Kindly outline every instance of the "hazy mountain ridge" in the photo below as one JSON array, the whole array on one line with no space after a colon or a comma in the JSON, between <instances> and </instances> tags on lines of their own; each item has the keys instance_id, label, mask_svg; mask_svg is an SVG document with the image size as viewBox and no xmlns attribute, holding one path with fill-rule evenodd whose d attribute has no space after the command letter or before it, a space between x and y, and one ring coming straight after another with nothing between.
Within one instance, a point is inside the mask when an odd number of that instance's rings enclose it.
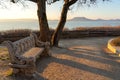
<instances>
[{"instance_id":1,"label":"hazy mountain ridge","mask_svg":"<svg viewBox=\"0 0 120 80\"><path fill-rule=\"evenodd\" d=\"M66 20L69 21L120 21L120 19L111 19L105 20L107 19L91 19L84 17L75 17L71 19ZM29 19L25 18L27 19L0 19L0 22L5 21L38 21L38 19ZM57 19L53 20L49 20L48 18L48 21L58 21L60 20L55 20Z\"/></svg>"},{"instance_id":2,"label":"hazy mountain ridge","mask_svg":"<svg viewBox=\"0 0 120 80\"><path fill-rule=\"evenodd\" d=\"M75 17L69 20L72 21L120 21L120 19L111 19L107 20L103 19L91 19L84 17Z\"/></svg>"}]
</instances>

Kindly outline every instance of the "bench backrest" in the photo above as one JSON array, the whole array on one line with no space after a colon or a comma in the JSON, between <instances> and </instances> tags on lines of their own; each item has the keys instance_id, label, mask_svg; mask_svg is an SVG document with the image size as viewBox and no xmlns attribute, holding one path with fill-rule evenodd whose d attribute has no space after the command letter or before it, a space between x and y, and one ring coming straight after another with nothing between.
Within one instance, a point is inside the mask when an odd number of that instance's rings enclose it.
<instances>
[{"instance_id":1,"label":"bench backrest","mask_svg":"<svg viewBox=\"0 0 120 80\"><path fill-rule=\"evenodd\" d=\"M35 47L36 42L37 38L37 35L33 33L31 33L30 36L27 37L14 42L8 41L4 41L2 44L2 45L7 47L9 52L11 62L13 63L16 62L18 56L19 58L20 56L21 55L26 51L33 47Z\"/></svg>"},{"instance_id":2,"label":"bench backrest","mask_svg":"<svg viewBox=\"0 0 120 80\"><path fill-rule=\"evenodd\" d=\"M13 42L14 52L16 54L20 55L24 53L26 51L33 47L35 47L35 39L33 35L30 35L30 36L19 40L15 42Z\"/></svg>"}]
</instances>

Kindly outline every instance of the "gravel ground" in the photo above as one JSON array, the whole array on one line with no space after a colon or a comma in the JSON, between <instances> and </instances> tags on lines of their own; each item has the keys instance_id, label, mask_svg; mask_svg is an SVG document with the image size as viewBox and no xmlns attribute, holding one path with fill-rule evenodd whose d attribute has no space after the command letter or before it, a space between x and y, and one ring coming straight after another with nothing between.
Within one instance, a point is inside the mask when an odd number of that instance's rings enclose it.
<instances>
[{"instance_id":1,"label":"gravel ground","mask_svg":"<svg viewBox=\"0 0 120 80\"><path fill-rule=\"evenodd\" d=\"M60 42L60 48L52 48L52 55L51 57L41 58L37 61L37 72L38 70L37 80L116 80L120 80L120 57L113 55L106 49L107 41L112 38L110 37L96 37L98 38L92 37L94 38L71 39L67 40L68 39L62 40ZM8 77L1 76L0 80L36 80L36 79L26 77L22 76L17 76L13 75Z\"/></svg>"}]
</instances>

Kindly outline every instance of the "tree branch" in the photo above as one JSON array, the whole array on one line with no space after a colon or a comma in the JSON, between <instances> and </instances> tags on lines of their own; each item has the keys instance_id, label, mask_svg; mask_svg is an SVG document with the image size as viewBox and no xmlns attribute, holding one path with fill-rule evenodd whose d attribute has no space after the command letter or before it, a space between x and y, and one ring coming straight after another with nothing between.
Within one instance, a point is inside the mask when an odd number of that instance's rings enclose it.
<instances>
[{"instance_id":1,"label":"tree branch","mask_svg":"<svg viewBox=\"0 0 120 80\"><path fill-rule=\"evenodd\" d=\"M16 2L13 0L10 1L14 3Z\"/></svg>"},{"instance_id":2,"label":"tree branch","mask_svg":"<svg viewBox=\"0 0 120 80\"><path fill-rule=\"evenodd\" d=\"M37 3L37 0L29 0L36 3Z\"/></svg>"},{"instance_id":3,"label":"tree branch","mask_svg":"<svg viewBox=\"0 0 120 80\"><path fill-rule=\"evenodd\" d=\"M72 0L67 3L69 6L70 6L77 2L79 0Z\"/></svg>"}]
</instances>

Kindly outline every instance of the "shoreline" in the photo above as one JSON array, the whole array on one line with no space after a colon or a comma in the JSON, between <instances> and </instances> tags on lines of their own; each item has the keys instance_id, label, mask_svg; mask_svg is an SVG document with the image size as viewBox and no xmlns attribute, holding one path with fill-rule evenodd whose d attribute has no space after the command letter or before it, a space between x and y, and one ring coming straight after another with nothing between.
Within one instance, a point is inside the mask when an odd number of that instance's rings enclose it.
<instances>
[{"instance_id":1,"label":"shoreline","mask_svg":"<svg viewBox=\"0 0 120 80\"><path fill-rule=\"evenodd\" d=\"M76 27L71 29L66 27L66 25L63 30L63 31L66 30L64 31L68 30L67 31L80 30L90 30L99 29L100 30L107 29L111 30L109 29L120 29L120 25L114 26L110 26L112 25L108 26L91 26L93 27L86 26L82 26ZM37 30L28 28L22 29L23 28L20 29L19 27L18 29L14 29L4 30L0 30L0 32L12 31L21 30L28 30L35 31L39 31L39 29ZM54 29L49 26L50 31L51 30L56 30Z\"/></svg>"}]
</instances>

